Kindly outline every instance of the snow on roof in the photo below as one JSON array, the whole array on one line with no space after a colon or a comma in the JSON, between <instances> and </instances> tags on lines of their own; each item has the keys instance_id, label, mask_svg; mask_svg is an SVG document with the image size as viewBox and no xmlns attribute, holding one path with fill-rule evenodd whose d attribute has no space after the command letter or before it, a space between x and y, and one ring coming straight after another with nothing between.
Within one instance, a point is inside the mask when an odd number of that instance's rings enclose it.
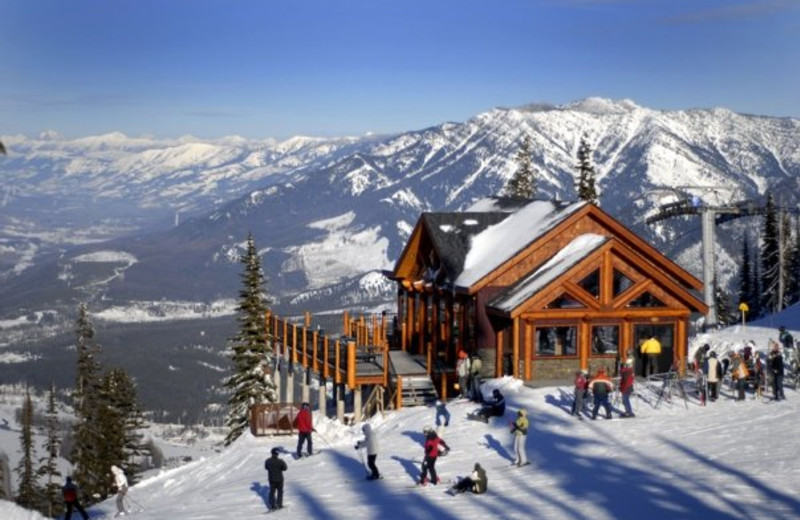
<instances>
[{"instance_id":1,"label":"snow on roof","mask_svg":"<svg viewBox=\"0 0 800 520\"><path fill-rule=\"evenodd\" d=\"M562 202L554 201L536 200L527 204L504 220L486 229L472 238L469 251L466 256L463 269L455 281L456 286L470 287L526 246L536 240L566 218L585 206L585 201L566 205ZM481 201L469 210L473 212L475 207L490 207L491 198L485 203Z\"/></svg>"},{"instance_id":2,"label":"snow on roof","mask_svg":"<svg viewBox=\"0 0 800 520\"><path fill-rule=\"evenodd\" d=\"M555 279L567 271L609 240L610 238L595 234L584 234L575 238L565 247L538 269L501 294L490 302L490 306L499 310L509 312L516 308L549 284Z\"/></svg>"}]
</instances>

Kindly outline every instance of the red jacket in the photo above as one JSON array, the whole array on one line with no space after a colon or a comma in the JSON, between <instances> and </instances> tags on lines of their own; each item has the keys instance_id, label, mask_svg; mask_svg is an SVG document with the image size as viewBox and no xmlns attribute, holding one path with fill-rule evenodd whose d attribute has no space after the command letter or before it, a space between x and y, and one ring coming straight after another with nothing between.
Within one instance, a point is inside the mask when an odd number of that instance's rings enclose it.
<instances>
[{"instance_id":1,"label":"red jacket","mask_svg":"<svg viewBox=\"0 0 800 520\"><path fill-rule=\"evenodd\" d=\"M632 391L633 386L634 382L634 378L633 369L628 366L624 366L620 371L620 383L619 388L622 393L627 393Z\"/></svg>"},{"instance_id":2,"label":"red jacket","mask_svg":"<svg viewBox=\"0 0 800 520\"><path fill-rule=\"evenodd\" d=\"M435 459L439 456L439 447L440 445L447 450L449 450L449 446L445 442L445 441L437 436L426 439L424 448L425 450L425 456Z\"/></svg>"},{"instance_id":3,"label":"red jacket","mask_svg":"<svg viewBox=\"0 0 800 520\"><path fill-rule=\"evenodd\" d=\"M298 413L296 417L296 427L300 433L309 433L313 430L311 414L309 408L302 408Z\"/></svg>"}]
</instances>

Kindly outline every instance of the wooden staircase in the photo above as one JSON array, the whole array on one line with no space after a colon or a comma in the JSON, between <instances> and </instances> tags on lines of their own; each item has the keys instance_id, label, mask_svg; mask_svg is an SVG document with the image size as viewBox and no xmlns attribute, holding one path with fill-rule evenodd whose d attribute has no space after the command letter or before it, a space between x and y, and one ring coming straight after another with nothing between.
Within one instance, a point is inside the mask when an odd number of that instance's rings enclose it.
<instances>
[{"instance_id":1,"label":"wooden staircase","mask_svg":"<svg viewBox=\"0 0 800 520\"><path fill-rule=\"evenodd\" d=\"M434 404L438 397L435 386L430 376L424 375L398 375L397 377L401 383L401 395L403 407L410 406L425 406Z\"/></svg>"}]
</instances>

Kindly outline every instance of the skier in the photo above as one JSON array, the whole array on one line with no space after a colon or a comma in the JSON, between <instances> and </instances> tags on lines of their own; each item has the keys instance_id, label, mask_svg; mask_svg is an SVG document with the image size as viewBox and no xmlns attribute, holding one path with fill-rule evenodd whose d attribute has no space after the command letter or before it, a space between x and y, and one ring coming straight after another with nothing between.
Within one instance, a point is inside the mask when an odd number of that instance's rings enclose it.
<instances>
[{"instance_id":1,"label":"skier","mask_svg":"<svg viewBox=\"0 0 800 520\"><path fill-rule=\"evenodd\" d=\"M583 418L584 401L588 394L588 382L586 370L576 371L576 376L574 382L574 394L575 396L571 412L571 415L577 415L581 421Z\"/></svg>"},{"instance_id":2,"label":"skier","mask_svg":"<svg viewBox=\"0 0 800 520\"><path fill-rule=\"evenodd\" d=\"M271 449L271 457L265 460L265 468L268 472L268 479L270 488L268 502L268 507L270 511L283 508L284 473L288 468L286 462L279 457L280 450L276 447Z\"/></svg>"},{"instance_id":3,"label":"skier","mask_svg":"<svg viewBox=\"0 0 800 520\"><path fill-rule=\"evenodd\" d=\"M794 348L794 341L793 337L789 331L787 330L785 326L779 326L779 340L781 344L782 344L784 348Z\"/></svg>"},{"instance_id":4,"label":"skier","mask_svg":"<svg viewBox=\"0 0 800 520\"><path fill-rule=\"evenodd\" d=\"M485 493L488 489L488 479L484 470L479 463L475 463L474 470L470 476L460 479L457 483L453 485L451 489L453 493L463 493L469 490L476 494L480 494Z\"/></svg>"},{"instance_id":5,"label":"skier","mask_svg":"<svg viewBox=\"0 0 800 520\"><path fill-rule=\"evenodd\" d=\"M704 371L708 385L709 401L716 401L719 394L719 385L722 378L722 366L718 359L715 352L711 352L704 366Z\"/></svg>"},{"instance_id":6,"label":"skier","mask_svg":"<svg viewBox=\"0 0 800 520\"><path fill-rule=\"evenodd\" d=\"M62 493L66 509L64 520L70 520L72 514L73 508L79 512L84 520L88 520L89 516L82 506L79 501L79 491L77 485L73 483L72 478L67 475L66 481L62 489Z\"/></svg>"},{"instance_id":7,"label":"skier","mask_svg":"<svg viewBox=\"0 0 800 520\"><path fill-rule=\"evenodd\" d=\"M378 444L377 439L372 429L371 425L367 423L362 426L362 431L366 437L355 445L355 449L358 450L366 447L367 451L367 464L372 473L366 479L371 480L381 479L381 476L375 463L378 453Z\"/></svg>"},{"instance_id":8,"label":"skier","mask_svg":"<svg viewBox=\"0 0 800 520\"><path fill-rule=\"evenodd\" d=\"M128 489L128 482L123 470L115 465L111 465L111 472L114 479L114 485L117 490L116 500L117 512L115 516L123 516L128 513L124 506L124 499Z\"/></svg>"},{"instance_id":9,"label":"skier","mask_svg":"<svg viewBox=\"0 0 800 520\"><path fill-rule=\"evenodd\" d=\"M488 424L489 417L494 416L503 416L505 412L505 400L498 388L492 391L492 400L489 402L484 402L484 406L479 410L475 414L477 418Z\"/></svg>"},{"instance_id":10,"label":"skier","mask_svg":"<svg viewBox=\"0 0 800 520\"><path fill-rule=\"evenodd\" d=\"M634 389L634 382L633 359L629 358L621 369L620 372L620 381L619 388L625 410L620 416L624 418L633 418L635 415L632 409L630 398Z\"/></svg>"},{"instance_id":11,"label":"skier","mask_svg":"<svg viewBox=\"0 0 800 520\"><path fill-rule=\"evenodd\" d=\"M434 485L438 484L440 480L436 473L435 466L436 461L439 455L440 446L444 447L445 454L451 450L444 440L438 437L437 433L433 430L429 430L426 436L426 440L424 446L424 457L421 468L421 477L418 485L426 486L428 481L428 474L430 474L430 480Z\"/></svg>"},{"instance_id":12,"label":"skier","mask_svg":"<svg viewBox=\"0 0 800 520\"><path fill-rule=\"evenodd\" d=\"M594 378L590 381L589 386L593 395L594 404L592 414L592 420L596 420L599 407L602 405L606 413L606 419L611 419L611 406L609 402L609 395L613 390L613 384L606 374L605 368L599 368L597 373Z\"/></svg>"},{"instance_id":13,"label":"skier","mask_svg":"<svg viewBox=\"0 0 800 520\"><path fill-rule=\"evenodd\" d=\"M662 348L660 343L655 336L651 336L650 338L643 342L640 348L640 352L645 358L645 371L644 376L647 377L652 374L657 373L658 367L658 357L660 356Z\"/></svg>"},{"instance_id":14,"label":"skier","mask_svg":"<svg viewBox=\"0 0 800 520\"><path fill-rule=\"evenodd\" d=\"M315 430L313 426L311 413L309 407L309 403L303 401L301 408L296 417L296 426L298 430L298 441L296 453L298 460L302 455L302 449L304 442L307 442L307 452L309 456L313 455L312 435L310 434Z\"/></svg>"},{"instance_id":15,"label":"skier","mask_svg":"<svg viewBox=\"0 0 800 520\"><path fill-rule=\"evenodd\" d=\"M437 400L435 406L436 412L435 419L435 423L437 427L443 426L445 427L449 426L450 414L448 410L445 401Z\"/></svg>"},{"instance_id":16,"label":"skier","mask_svg":"<svg viewBox=\"0 0 800 520\"><path fill-rule=\"evenodd\" d=\"M459 380L460 397L463 398L468 398L468 392L470 373L470 360L467 354L464 350L459 350L458 356L458 360L456 364L456 370Z\"/></svg>"},{"instance_id":17,"label":"skier","mask_svg":"<svg viewBox=\"0 0 800 520\"><path fill-rule=\"evenodd\" d=\"M524 409L519 409L516 420L511 423L511 432L514 436L514 447L516 458L514 465L520 467L528 465L529 463L525 449L525 443L529 427L529 423Z\"/></svg>"},{"instance_id":18,"label":"skier","mask_svg":"<svg viewBox=\"0 0 800 520\"><path fill-rule=\"evenodd\" d=\"M779 348L775 347L771 352L769 358L769 366L772 376L773 395L775 400L785 399L783 387L784 371L784 360Z\"/></svg>"}]
</instances>

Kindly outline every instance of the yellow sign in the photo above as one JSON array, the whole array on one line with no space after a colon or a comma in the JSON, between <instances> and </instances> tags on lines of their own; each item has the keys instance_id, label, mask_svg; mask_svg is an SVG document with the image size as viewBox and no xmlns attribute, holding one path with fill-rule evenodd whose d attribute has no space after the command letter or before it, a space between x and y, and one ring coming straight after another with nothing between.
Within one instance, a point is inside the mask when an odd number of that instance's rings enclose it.
<instances>
[{"instance_id":1,"label":"yellow sign","mask_svg":"<svg viewBox=\"0 0 800 520\"><path fill-rule=\"evenodd\" d=\"M747 304L745 302L741 302L738 308L738 310L740 310L742 312L749 312L749 308Z\"/></svg>"}]
</instances>

